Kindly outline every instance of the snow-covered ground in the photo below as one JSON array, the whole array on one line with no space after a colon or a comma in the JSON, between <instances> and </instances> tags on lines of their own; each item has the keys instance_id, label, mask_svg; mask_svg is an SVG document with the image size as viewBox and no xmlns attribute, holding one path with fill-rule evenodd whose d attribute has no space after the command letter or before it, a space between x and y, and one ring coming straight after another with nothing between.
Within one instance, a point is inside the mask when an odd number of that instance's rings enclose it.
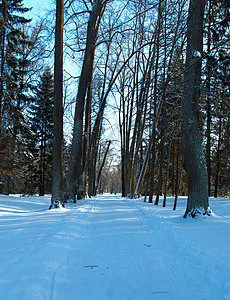
<instances>
[{"instance_id":1,"label":"snow-covered ground","mask_svg":"<svg viewBox=\"0 0 230 300\"><path fill-rule=\"evenodd\" d=\"M115 299L120 300L177 299L204 299L211 300L230 299L230 199L211 199L210 204L214 213L210 217L194 219L186 219L182 218L186 204L185 198L180 197L178 201L178 207L176 211L172 210L172 198L168 199L166 208L146 203L141 200L131 200L107 194L86 201L81 205L70 205L66 208L48 211L51 196L39 197L0 196L0 300L11 300L100 300Z\"/></svg>"}]
</instances>

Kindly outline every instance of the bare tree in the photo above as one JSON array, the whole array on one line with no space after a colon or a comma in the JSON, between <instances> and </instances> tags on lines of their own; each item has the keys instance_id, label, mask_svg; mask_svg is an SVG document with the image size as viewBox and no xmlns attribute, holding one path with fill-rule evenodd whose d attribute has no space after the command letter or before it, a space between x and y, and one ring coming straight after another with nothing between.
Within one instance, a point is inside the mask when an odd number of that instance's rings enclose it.
<instances>
[{"instance_id":1,"label":"bare tree","mask_svg":"<svg viewBox=\"0 0 230 300\"><path fill-rule=\"evenodd\" d=\"M79 81L78 90L76 101L73 135L70 160L67 174L66 178L65 189L65 198L75 200L76 187L77 181L81 175L82 142L83 126L83 120L85 101L87 89L91 87L92 76L94 63L95 49L96 44L101 21L104 12L106 7L107 1L100 0L96 2L96 0L92 2L92 10L88 12L90 13L87 29L87 35L86 46L84 54L84 59L82 67ZM79 188L79 197L83 190L83 186Z\"/></svg>"}]
</instances>

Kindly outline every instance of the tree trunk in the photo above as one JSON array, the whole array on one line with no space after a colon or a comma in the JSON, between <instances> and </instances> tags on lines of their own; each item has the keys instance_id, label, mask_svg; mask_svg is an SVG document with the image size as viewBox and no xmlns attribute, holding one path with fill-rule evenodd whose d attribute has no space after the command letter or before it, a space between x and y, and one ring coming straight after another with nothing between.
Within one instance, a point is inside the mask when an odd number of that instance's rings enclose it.
<instances>
[{"instance_id":1,"label":"tree trunk","mask_svg":"<svg viewBox=\"0 0 230 300\"><path fill-rule=\"evenodd\" d=\"M111 144L111 139L108 143L108 144L103 160L99 170L97 179L96 188L96 192L99 186L101 174L105 163L106 159L109 149L109 148Z\"/></svg>"},{"instance_id":2,"label":"tree trunk","mask_svg":"<svg viewBox=\"0 0 230 300\"><path fill-rule=\"evenodd\" d=\"M90 163L91 162L92 162L91 156L95 154L94 153L96 148L96 142L98 138L99 140L101 122L103 118L104 111L106 103L106 99L104 98L105 92L105 88L107 76L107 72L108 66L110 45L107 45L107 50L108 48L105 66L103 73L104 73L103 86L100 98L100 107L92 130L91 128L91 124L89 124L90 133L88 137L87 148L88 148L83 159L83 176L82 174L83 182L83 186L85 189L86 187L85 192L89 194L87 195L92 194L92 188L90 194L89 191L89 183L92 177L92 172L88 169L91 168ZM90 91L88 88L87 99L87 107L91 101L92 93L92 84L93 72L91 75L91 80ZM87 111L86 109L86 115L85 117L86 119L89 112L89 118L91 122L91 111L90 107ZM109 95L107 94L106 98Z\"/></svg>"},{"instance_id":3,"label":"tree trunk","mask_svg":"<svg viewBox=\"0 0 230 300\"><path fill-rule=\"evenodd\" d=\"M208 178L208 195L210 198L211 194L211 112L210 97L208 94L207 99L206 107L207 117L207 127L206 136L207 140L206 149L207 172ZM211 7L211 1L209 0L208 15L208 32L207 51L207 56L208 54L207 61L207 67L206 65L207 71L207 79L206 88L208 92L210 91L211 81L210 74L211 70L210 65L210 59L209 57L210 53L211 33L211 13L210 15Z\"/></svg>"},{"instance_id":4,"label":"tree trunk","mask_svg":"<svg viewBox=\"0 0 230 300\"><path fill-rule=\"evenodd\" d=\"M122 196L125 197L127 196L127 171L128 165L127 148L127 144L126 142L127 138L126 133L127 135L126 128L126 121L124 92L124 78L123 75L121 80L120 103L119 122L120 131L121 147L121 164L122 188Z\"/></svg>"},{"instance_id":5,"label":"tree trunk","mask_svg":"<svg viewBox=\"0 0 230 300\"><path fill-rule=\"evenodd\" d=\"M58 203L63 204L63 171L62 167L63 163L63 155L62 151L63 147L63 33L64 11L64 0L56 0L56 16L55 39L55 51L54 74L54 130L53 147L52 170L52 176L53 180L52 187L52 191L51 206L50 208L58 206Z\"/></svg>"},{"instance_id":6,"label":"tree trunk","mask_svg":"<svg viewBox=\"0 0 230 300\"><path fill-rule=\"evenodd\" d=\"M174 182L175 182L174 188L175 192L175 194L177 189L179 178L179 169L180 153L180 140L178 139L177 138L176 154L176 163L175 178Z\"/></svg>"},{"instance_id":7,"label":"tree trunk","mask_svg":"<svg viewBox=\"0 0 230 300\"><path fill-rule=\"evenodd\" d=\"M169 172L169 164L170 160L171 144L171 139L170 139L168 151L167 163L166 172L165 182L164 191L163 207L167 206L166 205L167 189L168 176Z\"/></svg>"},{"instance_id":8,"label":"tree trunk","mask_svg":"<svg viewBox=\"0 0 230 300\"><path fill-rule=\"evenodd\" d=\"M0 39L1 47L1 67L0 86L0 136L2 132L2 126L3 108L3 100L4 82L4 74L5 56L5 39L6 37L5 22L7 10L7 2L6 0L2 0L2 16L3 16L1 32L1 41Z\"/></svg>"},{"instance_id":9,"label":"tree trunk","mask_svg":"<svg viewBox=\"0 0 230 300\"><path fill-rule=\"evenodd\" d=\"M151 162L150 164L151 168L149 184L149 203L153 203L153 197L154 185L154 181L155 165L155 154L156 156L155 149L155 139L156 141L155 135L155 131L154 129L153 143L151 151Z\"/></svg>"},{"instance_id":10,"label":"tree trunk","mask_svg":"<svg viewBox=\"0 0 230 300\"><path fill-rule=\"evenodd\" d=\"M188 195L187 206L185 216L190 215L194 218L199 213L207 214L209 205L208 198L208 191L207 172L205 159L202 147L201 139L199 134L198 105L200 94L201 60L203 45L203 25L205 2L204 0L190 0L190 4L189 9L187 25L187 44L186 59L182 97L181 110L182 145L184 157L184 166L187 173L188 183Z\"/></svg>"},{"instance_id":11,"label":"tree trunk","mask_svg":"<svg viewBox=\"0 0 230 300\"><path fill-rule=\"evenodd\" d=\"M91 134L91 112L92 92L92 82L93 72L92 72L89 84L88 85L87 98L86 102L85 117L85 128L83 144L83 157L82 162L83 160L82 167L84 168L86 162L87 156L89 149L89 142ZM86 194L88 194L88 182L87 177L88 179L88 173L86 169L84 177L85 175L85 177L83 181L83 186L85 195ZM81 171L84 172L84 170Z\"/></svg>"},{"instance_id":12,"label":"tree trunk","mask_svg":"<svg viewBox=\"0 0 230 300\"><path fill-rule=\"evenodd\" d=\"M210 198L211 194L211 113L210 100L208 96L207 101L207 129L206 137L207 135L206 153L207 169L208 183L208 195Z\"/></svg>"},{"instance_id":13,"label":"tree trunk","mask_svg":"<svg viewBox=\"0 0 230 300\"><path fill-rule=\"evenodd\" d=\"M216 158L216 169L215 184L214 193L214 197L217 198L218 194L218 187L219 179L220 163L220 151L221 139L222 123L221 117L219 117L219 131L217 151Z\"/></svg>"},{"instance_id":14,"label":"tree trunk","mask_svg":"<svg viewBox=\"0 0 230 300\"><path fill-rule=\"evenodd\" d=\"M179 193L180 184L182 176L183 166L183 156L181 159L180 174L179 173L178 183L176 189L174 203L173 210L176 210L177 202L178 197Z\"/></svg>"},{"instance_id":15,"label":"tree trunk","mask_svg":"<svg viewBox=\"0 0 230 300\"><path fill-rule=\"evenodd\" d=\"M154 118L153 123L152 130L148 147L147 148L144 160L136 186L134 195L137 195L140 188L141 188L143 181L147 168L151 151L153 146L155 147L156 130L158 121L163 104L164 104L166 88L167 88L167 83L165 83L165 74L164 72L163 79L164 77L163 90L163 95L161 99L160 98L157 106L157 95L158 73L158 67L160 55L160 34L162 29L163 15L163 11L165 8L165 3L160 1L159 3L158 10L157 32L156 36L154 52L154 57L156 53L156 57L155 69L154 80L154 90L153 94L154 100ZM153 182L150 182L150 191L149 200L150 204L152 202L153 192ZM164 58L164 65L165 63L165 59L167 58ZM165 73L165 69L164 67L164 71ZM154 157L154 161L155 163L155 159ZM153 152L155 151L154 149Z\"/></svg>"},{"instance_id":16,"label":"tree trunk","mask_svg":"<svg viewBox=\"0 0 230 300\"><path fill-rule=\"evenodd\" d=\"M160 168L158 178L158 184L157 193L155 201L155 203L153 204L158 205L159 201L159 198L161 194L162 190L162 175L163 171L164 155L165 149L164 149L165 147L164 142L165 144L164 139L165 141L164 135L161 139L161 147L160 145L161 151ZM162 133L163 135L163 132Z\"/></svg>"},{"instance_id":17,"label":"tree trunk","mask_svg":"<svg viewBox=\"0 0 230 300\"><path fill-rule=\"evenodd\" d=\"M143 101L145 101L145 105L143 118L144 119L140 120L140 123L138 127L137 135L136 140L137 138L135 153L134 152L132 167L130 189L130 197L132 198L134 197L135 181L138 158L139 150L141 147L141 151L142 149L142 140L144 132L146 120L147 112L147 98L149 86L147 82L147 91L145 91L146 95L144 97ZM143 152L142 150L141 152L141 160L143 156Z\"/></svg>"},{"instance_id":18,"label":"tree trunk","mask_svg":"<svg viewBox=\"0 0 230 300\"><path fill-rule=\"evenodd\" d=\"M44 168L45 163L44 160L44 152L43 137L42 140L40 147L40 169L39 173L40 171L39 188L39 196L44 196Z\"/></svg>"},{"instance_id":19,"label":"tree trunk","mask_svg":"<svg viewBox=\"0 0 230 300\"><path fill-rule=\"evenodd\" d=\"M89 85L93 70L96 43L101 20L106 4L103 3L103 1L94 1L93 7L89 18L87 30L87 35L86 46L82 68L78 88L75 111L74 124L73 135L71 149L71 153L69 165L66 179L65 192L65 198L75 201L76 184L81 174L82 145L83 123L83 119L85 100L87 89Z\"/></svg>"},{"instance_id":20,"label":"tree trunk","mask_svg":"<svg viewBox=\"0 0 230 300\"><path fill-rule=\"evenodd\" d=\"M172 151L173 149L172 154L172 195L175 195L175 138L173 141Z\"/></svg>"},{"instance_id":21,"label":"tree trunk","mask_svg":"<svg viewBox=\"0 0 230 300\"><path fill-rule=\"evenodd\" d=\"M152 126L152 131L150 136L150 140L147 147L144 159L139 176L135 189L134 196L137 196L142 185L143 181L147 168L151 151L153 144L153 143L155 136L155 129L157 126L158 121L160 112L162 107L163 101L164 100L160 99L158 105L156 112L156 120L154 124Z\"/></svg>"}]
</instances>

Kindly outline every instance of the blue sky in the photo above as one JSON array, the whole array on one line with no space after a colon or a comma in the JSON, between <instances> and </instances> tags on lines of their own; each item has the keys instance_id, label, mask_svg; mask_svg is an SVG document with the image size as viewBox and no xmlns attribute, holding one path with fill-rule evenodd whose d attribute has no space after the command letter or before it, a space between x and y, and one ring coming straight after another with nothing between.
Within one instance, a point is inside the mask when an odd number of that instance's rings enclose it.
<instances>
[{"instance_id":1,"label":"blue sky","mask_svg":"<svg viewBox=\"0 0 230 300\"><path fill-rule=\"evenodd\" d=\"M53 5L52 4L53 0L24 0L23 3L24 3L24 7L30 8L33 7L32 11L29 12L29 17L33 17L39 16L44 14L46 10L50 9Z\"/></svg>"}]
</instances>

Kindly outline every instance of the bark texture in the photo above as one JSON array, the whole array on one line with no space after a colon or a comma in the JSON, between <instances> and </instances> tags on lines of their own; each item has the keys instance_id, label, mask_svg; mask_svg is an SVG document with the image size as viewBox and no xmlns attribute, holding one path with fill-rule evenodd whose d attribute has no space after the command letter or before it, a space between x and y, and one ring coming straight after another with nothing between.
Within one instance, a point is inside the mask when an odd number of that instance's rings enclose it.
<instances>
[{"instance_id":1,"label":"bark texture","mask_svg":"<svg viewBox=\"0 0 230 300\"><path fill-rule=\"evenodd\" d=\"M55 39L55 52L54 75L54 129L53 150L52 167L53 177L52 190L51 207L56 206L60 203L63 204L63 171L62 167L63 163L63 157L62 153L63 143L63 33L64 11L64 0L56 0L56 16Z\"/></svg>"},{"instance_id":2,"label":"bark texture","mask_svg":"<svg viewBox=\"0 0 230 300\"><path fill-rule=\"evenodd\" d=\"M4 80L4 73L5 55L5 42L6 34L5 25L7 10L7 1L3 0L2 3L2 19L0 24L1 28L0 39L1 59L1 67L0 86L0 136L2 132L2 126L3 108L3 92L4 88L3 84Z\"/></svg>"},{"instance_id":3,"label":"bark texture","mask_svg":"<svg viewBox=\"0 0 230 300\"><path fill-rule=\"evenodd\" d=\"M198 213L202 213L206 214L209 206L208 197L208 186L206 164L199 132L198 105L199 105L200 89L201 67L202 61L203 39L203 25L205 1L203 0L190 0L190 3L187 26L187 47L186 60L181 109L182 125L182 145L184 157L184 166L187 173L188 185L188 198L185 216L190 215L194 218Z\"/></svg>"}]
</instances>

